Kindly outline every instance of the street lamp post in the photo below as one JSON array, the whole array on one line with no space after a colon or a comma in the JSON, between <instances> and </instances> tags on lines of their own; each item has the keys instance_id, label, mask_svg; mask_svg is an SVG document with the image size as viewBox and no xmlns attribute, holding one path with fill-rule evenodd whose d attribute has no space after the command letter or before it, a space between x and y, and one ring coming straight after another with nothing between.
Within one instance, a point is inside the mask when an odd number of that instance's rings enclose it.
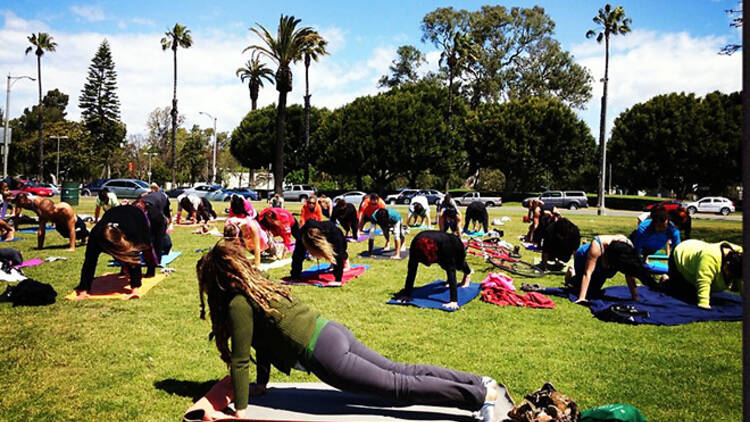
<instances>
[{"instance_id":1,"label":"street lamp post","mask_svg":"<svg viewBox=\"0 0 750 422\"><path fill-rule=\"evenodd\" d=\"M216 128L217 118L208 113L200 111L199 114L205 115L213 120L213 135L214 139L213 150L213 163L212 167L213 171L212 180L212 184L216 184L216 179L217 169L216 165L217 145L217 135Z\"/></svg>"},{"instance_id":2,"label":"street lamp post","mask_svg":"<svg viewBox=\"0 0 750 422\"><path fill-rule=\"evenodd\" d=\"M159 154L157 153L151 152L146 154L149 156L148 176L148 183L151 184L152 178L151 180L152 175L151 166L151 162L152 156L157 155Z\"/></svg>"},{"instance_id":3,"label":"street lamp post","mask_svg":"<svg viewBox=\"0 0 750 422\"><path fill-rule=\"evenodd\" d=\"M8 154L9 150L8 148L10 139L9 134L9 123L10 91L12 86L17 80L22 79L28 79L35 82L35 78L28 76L23 76L13 77L8 73L7 79L6 100L5 117L4 138L3 153L4 157L3 166L3 177L7 179L7 170Z\"/></svg>"},{"instance_id":4,"label":"street lamp post","mask_svg":"<svg viewBox=\"0 0 750 422\"><path fill-rule=\"evenodd\" d=\"M60 139L69 139L69 137L67 136L50 136L50 139L56 139L57 141L57 149L56 170L56 183L58 184L60 183L59 178L59 174L60 152Z\"/></svg>"}]
</instances>

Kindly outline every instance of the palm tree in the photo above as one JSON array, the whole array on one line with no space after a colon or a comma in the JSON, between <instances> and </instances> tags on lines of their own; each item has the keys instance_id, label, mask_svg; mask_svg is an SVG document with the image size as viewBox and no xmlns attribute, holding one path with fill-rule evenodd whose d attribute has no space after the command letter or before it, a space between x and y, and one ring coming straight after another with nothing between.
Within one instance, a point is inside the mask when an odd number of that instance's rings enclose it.
<instances>
[{"instance_id":1,"label":"palm tree","mask_svg":"<svg viewBox=\"0 0 750 422\"><path fill-rule=\"evenodd\" d=\"M305 47L303 52L305 69L305 94L304 98L305 116L305 163L304 178L306 182L309 182L309 157L308 153L310 130L310 104L309 83L309 68L312 59L317 62L319 57L328 54L326 49L327 41L320 36L317 32L313 31L308 38L308 43Z\"/></svg>"},{"instance_id":2,"label":"palm tree","mask_svg":"<svg viewBox=\"0 0 750 422\"><path fill-rule=\"evenodd\" d=\"M177 47L190 48L193 42L190 33L191 31L177 22L172 29L165 32L165 36L161 40L161 45L163 50L172 49L173 53L173 95L172 108L170 113L172 120L171 147L171 156L170 165L172 169L172 184L176 184L176 134L178 113L177 106L177 97L176 93L177 87Z\"/></svg>"},{"instance_id":3,"label":"palm tree","mask_svg":"<svg viewBox=\"0 0 750 422\"><path fill-rule=\"evenodd\" d=\"M38 87L38 139L39 161L39 182L43 181L44 170L43 161L44 157L43 152L43 115L42 92L41 63L41 58L46 51L55 52L57 43L53 41L53 37L44 32L40 32L27 37L31 45L25 50L25 54L29 54L32 50L37 57Z\"/></svg>"},{"instance_id":4,"label":"palm tree","mask_svg":"<svg viewBox=\"0 0 750 422\"><path fill-rule=\"evenodd\" d=\"M257 110L257 101L259 93L259 89L263 86L263 78L273 84L274 82L273 76L274 74L272 70L267 68L265 64L261 63L255 52L252 53L251 59L247 61L245 67L241 67L237 69L236 74L242 81L248 80L248 84L251 102L251 110Z\"/></svg>"},{"instance_id":5,"label":"palm tree","mask_svg":"<svg viewBox=\"0 0 750 422\"><path fill-rule=\"evenodd\" d=\"M606 4L604 8L599 8L598 15L593 18L593 22L599 25L599 34L594 30L590 30L586 32L586 37L590 39L595 36L598 43L605 41L605 71L603 81L603 93L601 101L600 129L599 134L599 142L601 150L601 161L598 212L599 216L604 212L605 202L604 196L606 155L605 135L606 121L606 112L608 80L609 44L611 35L625 34L631 31L630 25L633 20L625 17L625 10L620 6L613 9L610 4Z\"/></svg>"},{"instance_id":6,"label":"palm tree","mask_svg":"<svg viewBox=\"0 0 750 422\"><path fill-rule=\"evenodd\" d=\"M260 24L256 23L258 28L251 28L251 30L260 37L265 45L251 45L244 49L243 53L248 50L256 51L277 63L278 67L275 76L275 82L276 88L279 93L279 99L277 107L276 140L274 151L274 163L273 168L275 193L283 194L283 151L285 131L286 107L287 95L292 89L292 74L290 65L300 60L306 48L309 44L309 38L315 31L309 27L296 27L302 21L291 16L286 16L282 14L278 26L276 37L272 36L270 32Z\"/></svg>"}]
</instances>

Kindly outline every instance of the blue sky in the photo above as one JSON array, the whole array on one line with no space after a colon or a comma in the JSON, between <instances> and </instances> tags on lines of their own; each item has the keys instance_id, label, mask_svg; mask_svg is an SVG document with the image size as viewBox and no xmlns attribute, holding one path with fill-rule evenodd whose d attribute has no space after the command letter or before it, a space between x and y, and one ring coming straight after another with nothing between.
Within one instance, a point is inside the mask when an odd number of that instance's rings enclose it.
<instances>
[{"instance_id":1,"label":"blue sky","mask_svg":"<svg viewBox=\"0 0 750 422\"><path fill-rule=\"evenodd\" d=\"M210 121L197 113L202 110L218 116L219 130L232 130L249 108L248 92L233 74L249 57L240 51L254 40L247 29L257 21L273 31L281 13L293 14L320 31L330 42L331 54L313 66L311 77L313 104L335 107L347 103L358 96L377 93L376 80L386 72L398 46L411 43L426 53L430 62L425 71L437 66L438 51L420 41L422 16L436 8L449 6L473 10L488 2L466 1L451 3L424 1L335 2L331 1L228 2L168 1L11 1L0 6L0 74L35 74L34 58L24 56L27 34L43 30L52 34L59 45L58 51L43 58L44 91L57 87L72 97L68 116L78 118L77 102L87 67L103 37L111 43L118 72L123 118L131 134L144 133L147 114L155 108L169 105L171 97L171 57L160 50L159 40L166 29L177 21L192 29L195 47L179 53L179 107L188 122L208 126ZM740 54L728 58L714 54L725 43L739 41L739 32L730 28L725 9L738 7L735 0L696 0L688 1L621 1L632 21L633 34L613 40L609 124L619 112L654 95L675 91L696 92L699 96L713 90L732 91L741 89ZM598 81L603 72L603 48L584 36L586 30L595 28L591 20L604 1L518 1L504 5L530 7L539 3L556 23L556 37ZM13 87L11 118L35 101L35 85L20 81ZM598 127L600 84L596 84L590 106L578 112L596 134ZM297 67L290 103L301 103L303 74ZM277 94L272 88L261 91L260 106L274 102Z\"/></svg>"}]
</instances>

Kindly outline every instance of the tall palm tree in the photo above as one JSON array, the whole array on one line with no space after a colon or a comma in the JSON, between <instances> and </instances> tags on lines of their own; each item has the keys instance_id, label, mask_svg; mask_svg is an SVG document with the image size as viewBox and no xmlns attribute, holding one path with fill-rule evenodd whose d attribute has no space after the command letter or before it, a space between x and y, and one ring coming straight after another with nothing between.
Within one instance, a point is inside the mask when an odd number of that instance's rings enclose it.
<instances>
[{"instance_id":1,"label":"tall palm tree","mask_svg":"<svg viewBox=\"0 0 750 422\"><path fill-rule=\"evenodd\" d=\"M38 87L38 140L39 162L39 181L43 182L44 170L43 161L44 157L43 152L43 115L42 92L41 63L41 58L46 51L53 52L56 50L57 43L53 41L53 37L44 32L40 32L27 37L31 45L24 52L28 55L32 50L37 57Z\"/></svg>"},{"instance_id":2,"label":"tall palm tree","mask_svg":"<svg viewBox=\"0 0 750 422\"><path fill-rule=\"evenodd\" d=\"M610 4L606 4L604 8L599 8L598 15L593 18L593 22L600 26L595 30L590 30L586 32L586 37L590 39L595 36L598 43L605 41L605 71L603 81L603 93L601 101L601 106L599 140L601 157L600 179L598 209L599 216L604 212L605 202L604 195L606 159L606 146L605 139L608 80L609 44L611 35L623 35L631 31L630 25L633 20L625 17L625 10L620 6L613 8Z\"/></svg>"},{"instance_id":3,"label":"tall palm tree","mask_svg":"<svg viewBox=\"0 0 750 422\"><path fill-rule=\"evenodd\" d=\"M265 79L273 85L274 81L273 77L274 73L271 69L267 68L265 64L261 63L257 54L253 52L251 59L247 61L245 67L241 67L237 69L236 74L241 80L243 82L248 81L251 103L251 110L257 110L257 101L259 93L259 89L263 86L263 79Z\"/></svg>"},{"instance_id":4,"label":"tall palm tree","mask_svg":"<svg viewBox=\"0 0 750 422\"><path fill-rule=\"evenodd\" d=\"M308 42L303 51L305 70L305 94L304 98L305 116L305 164L304 177L306 182L309 182L309 156L308 152L310 131L310 104L309 83L309 67L312 60L317 62L320 56L329 54L326 49L327 41L318 33L313 31L308 38Z\"/></svg>"},{"instance_id":5,"label":"tall palm tree","mask_svg":"<svg viewBox=\"0 0 750 422\"><path fill-rule=\"evenodd\" d=\"M172 108L170 113L172 120L171 147L171 156L170 165L172 169L172 184L176 184L176 134L178 113L177 104L177 51L178 47L186 48L190 48L193 42L190 33L191 31L186 27L176 23L173 28L165 32L165 36L161 40L161 45L163 50L171 49L173 52L173 95Z\"/></svg>"},{"instance_id":6,"label":"tall palm tree","mask_svg":"<svg viewBox=\"0 0 750 422\"><path fill-rule=\"evenodd\" d=\"M292 90L292 74L290 65L301 60L306 47L309 43L309 38L315 31L309 27L296 27L302 21L292 16L286 16L282 13L275 38L264 26L256 23L257 28L250 29L259 36L264 45L250 45L242 51L251 50L267 57L277 63L278 67L275 76L275 83L279 96L277 108L276 135L273 170L274 178L274 192L283 194L283 179L284 175L283 162L283 151L285 131L286 109L287 94Z\"/></svg>"}]
</instances>

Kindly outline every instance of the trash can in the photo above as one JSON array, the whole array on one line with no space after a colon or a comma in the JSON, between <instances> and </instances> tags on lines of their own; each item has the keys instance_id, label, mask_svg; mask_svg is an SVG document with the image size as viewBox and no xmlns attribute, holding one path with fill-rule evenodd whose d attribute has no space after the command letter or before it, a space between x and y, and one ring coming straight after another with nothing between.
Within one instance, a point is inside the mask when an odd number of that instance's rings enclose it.
<instances>
[{"instance_id":1,"label":"trash can","mask_svg":"<svg viewBox=\"0 0 750 422\"><path fill-rule=\"evenodd\" d=\"M61 197L61 201L67 203L71 205L79 205L79 191L80 191L78 182L64 182L62 186Z\"/></svg>"}]
</instances>

